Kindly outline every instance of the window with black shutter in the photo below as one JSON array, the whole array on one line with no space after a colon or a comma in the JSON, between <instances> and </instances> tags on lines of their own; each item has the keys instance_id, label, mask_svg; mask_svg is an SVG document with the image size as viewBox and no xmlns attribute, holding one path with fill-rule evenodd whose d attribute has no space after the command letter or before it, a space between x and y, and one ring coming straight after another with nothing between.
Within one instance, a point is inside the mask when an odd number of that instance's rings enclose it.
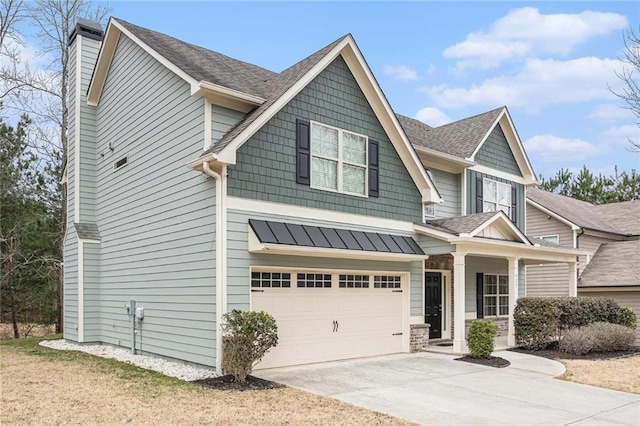
<instances>
[{"instance_id":1,"label":"window with black shutter","mask_svg":"<svg viewBox=\"0 0 640 426\"><path fill-rule=\"evenodd\" d=\"M297 183L310 186L311 188L352 195L379 197L379 143L364 135L316 122L297 119L297 179Z\"/></svg>"}]
</instances>

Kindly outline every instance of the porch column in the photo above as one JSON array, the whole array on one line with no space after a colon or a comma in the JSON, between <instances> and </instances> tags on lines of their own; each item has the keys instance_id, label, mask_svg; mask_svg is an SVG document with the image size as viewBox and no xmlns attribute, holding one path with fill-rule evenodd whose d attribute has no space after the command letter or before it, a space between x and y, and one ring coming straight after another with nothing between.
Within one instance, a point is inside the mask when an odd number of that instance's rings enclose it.
<instances>
[{"instance_id":1,"label":"porch column","mask_svg":"<svg viewBox=\"0 0 640 426\"><path fill-rule=\"evenodd\" d=\"M567 265L569 265L569 296L572 297L576 297L577 295L577 266L576 262L571 262Z\"/></svg>"},{"instance_id":2,"label":"porch column","mask_svg":"<svg viewBox=\"0 0 640 426\"><path fill-rule=\"evenodd\" d=\"M508 260L509 288L509 301L508 310L509 314L508 319L508 338L507 342L508 346L515 346L516 342L515 338L514 313L516 305L516 301L518 296L518 268L519 258L515 257L509 257Z\"/></svg>"},{"instance_id":3,"label":"porch column","mask_svg":"<svg viewBox=\"0 0 640 426\"><path fill-rule=\"evenodd\" d=\"M454 324L453 351L456 353L463 353L467 352L465 333L465 253L453 253L454 269L453 285L454 301Z\"/></svg>"}]
</instances>

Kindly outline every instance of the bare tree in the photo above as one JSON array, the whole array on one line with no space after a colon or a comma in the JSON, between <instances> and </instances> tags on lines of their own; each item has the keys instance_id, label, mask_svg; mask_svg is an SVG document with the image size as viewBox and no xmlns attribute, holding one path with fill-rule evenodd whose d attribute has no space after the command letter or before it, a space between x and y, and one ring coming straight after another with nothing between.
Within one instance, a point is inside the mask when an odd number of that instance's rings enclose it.
<instances>
[{"instance_id":1,"label":"bare tree","mask_svg":"<svg viewBox=\"0 0 640 426\"><path fill-rule=\"evenodd\" d=\"M23 3L23 0L1 0L3 22L2 27L3 37L12 37L13 45L24 46L24 38L15 29L18 22L25 20L36 30L39 53L39 67L31 68L29 64L20 64L19 50L7 50L7 54L18 60L12 61L16 66L3 68L1 77L4 89L3 102L4 107L16 113L27 114L33 121L33 131L29 143L32 150L37 153L41 160L40 167L46 167L48 172L53 178L48 188L51 192L46 198L59 220L59 234L55 236L58 243L57 259L61 259L63 237L66 231L66 186L59 184L67 161L68 97L69 37L78 19L82 17L99 22L104 20L111 8L105 3L88 0L35 0ZM61 270L58 270L58 320L56 326L57 333L62 330L63 287Z\"/></svg>"},{"instance_id":2,"label":"bare tree","mask_svg":"<svg viewBox=\"0 0 640 426\"><path fill-rule=\"evenodd\" d=\"M640 74L640 33L636 32L632 27L624 33L624 45L625 43L624 57L620 59L624 65L621 72L616 72L617 77L622 81L623 87L621 92L611 91L617 96L625 102L624 108L630 110L636 118L636 124L640 130L640 83L638 80L638 74ZM633 140L629 140L631 150L640 152L640 139Z\"/></svg>"}]
</instances>

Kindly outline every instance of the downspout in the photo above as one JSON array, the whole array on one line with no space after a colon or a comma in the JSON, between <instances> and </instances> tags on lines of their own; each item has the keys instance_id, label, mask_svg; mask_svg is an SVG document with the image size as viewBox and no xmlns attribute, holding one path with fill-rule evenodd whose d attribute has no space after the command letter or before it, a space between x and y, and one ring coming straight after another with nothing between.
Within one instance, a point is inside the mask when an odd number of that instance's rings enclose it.
<instances>
[{"instance_id":1,"label":"downspout","mask_svg":"<svg viewBox=\"0 0 640 426\"><path fill-rule=\"evenodd\" d=\"M579 250L579 239L585 232L584 226L580 228L580 233L576 234L575 243L576 241L575 248ZM576 283L579 278L580 274L580 267L579 256L576 256L577 263L578 267L576 269Z\"/></svg>"},{"instance_id":2,"label":"downspout","mask_svg":"<svg viewBox=\"0 0 640 426\"><path fill-rule=\"evenodd\" d=\"M221 327L223 314L226 312L226 294L224 284L224 280L226 276L225 254L226 248L226 217L224 204L226 180L225 182L226 166L223 166L221 175L211 169L208 162L203 162L203 172L207 175L215 179L216 185L216 330L216 373L222 376L222 331Z\"/></svg>"}]
</instances>

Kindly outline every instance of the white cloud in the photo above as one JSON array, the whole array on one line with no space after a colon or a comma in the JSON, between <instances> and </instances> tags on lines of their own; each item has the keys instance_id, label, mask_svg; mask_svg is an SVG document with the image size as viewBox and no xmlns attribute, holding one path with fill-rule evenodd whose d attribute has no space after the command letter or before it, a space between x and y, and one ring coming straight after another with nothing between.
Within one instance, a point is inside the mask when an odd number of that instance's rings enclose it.
<instances>
[{"instance_id":1,"label":"white cloud","mask_svg":"<svg viewBox=\"0 0 640 426\"><path fill-rule=\"evenodd\" d=\"M396 65L398 66L390 65L385 65L383 68L383 73L391 76L399 80L418 80L418 75L416 71L405 65Z\"/></svg>"},{"instance_id":2,"label":"white cloud","mask_svg":"<svg viewBox=\"0 0 640 426\"><path fill-rule=\"evenodd\" d=\"M567 55L576 46L595 36L603 35L626 28L628 24L627 18L621 14L589 11L585 11L578 14L554 14L542 15L537 8L526 7L512 10L492 24L488 32L477 32L468 34L465 40L447 48L443 53L444 57L458 60L458 68L476 67L489 68L499 66L503 61L527 57L536 54L548 54Z\"/></svg>"},{"instance_id":3,"label":"white cloud","mask_svg":"<svg viewBox=\"0 0 640 426\"><path fill-rule=\"evenodd\" d=\"M460 108L472 105L483 105L493 107L497 105L507 105L535 112L545 105L575 103L606 99L612 99L616 97L608 90L607 83L616 89L620 84L614 72L622 66L617 59L605 59L593 57L584 57L566 61L550 59L528 59L518 74L495 77L468 88L460 87L450 87L443 85L419 89L428 94L437 106L447 108Z\"/></svg>"},{"instance_id":4,"label":"white cloud","mask_svg":"<svg viewBox=\"0 0 640 426\"><path fill-rule=\"evenodd\" d=\"M434 107L428 107L420 109L413 117L432 127L437 127L449 123L453 121L449 116L439 109Z\"/></svg>"},{"instance_id":5,"label":"white cloud","mask_svg":"<svg viewBox=\"0 0 640 426\"><path fill-rule=\"evenodd\" d=\"M613 103L605 103L598 106L586 117L590 119L594 119L606 122L621 120L628 120L633 119L634 115L630 110L622 107L621 105Z\"/></svg>"},{"instance_id":6,"label":"white cloud","mask_svg":"<svg viewBox=\"0 0 640 426\"><path fill-rule=\"evenodd\" d=\"M607 129L600 133L599 137L602 142L608 144L618 145L623 144L627 144L631 140L636 141L640 141L640 127L635 124L626 125L615 127L611 127Z\"/></svg>"},{"instance_id":7,"label":"white cloud","mask_svg":"<svg viewBox=\"0 0 640 426\"><path fill-rule=\"evenodd\" d=\"M602 146L579 139L564 138L553 134L543 134L534 136L524 142L526 151L533 157L540 161L547 162L561 161L566 163L567 160L578 161L601 154L606 149Z\"/></svg>"}]
</instances>

